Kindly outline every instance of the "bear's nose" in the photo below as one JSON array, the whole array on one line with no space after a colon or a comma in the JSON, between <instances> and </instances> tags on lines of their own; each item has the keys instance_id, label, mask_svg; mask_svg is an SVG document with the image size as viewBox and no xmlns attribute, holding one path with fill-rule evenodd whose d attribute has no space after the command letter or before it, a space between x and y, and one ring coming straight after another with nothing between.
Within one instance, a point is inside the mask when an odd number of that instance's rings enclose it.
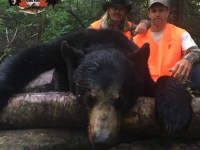
<instances>
[{"instance_id":1,"label":"bear's nose","mask_svg":"<svg viewBox=\"0 0 200 150\"><path fill-rule=\"evenodd\" d=\"M96 149L99 150L106 150L110 148L111 148L111 147L113 143L113 139L111 138L111 134L109 133L104 133L100 132L102 133L96 133L93 138L93 142Z\"/></svg>"}]
</instances>

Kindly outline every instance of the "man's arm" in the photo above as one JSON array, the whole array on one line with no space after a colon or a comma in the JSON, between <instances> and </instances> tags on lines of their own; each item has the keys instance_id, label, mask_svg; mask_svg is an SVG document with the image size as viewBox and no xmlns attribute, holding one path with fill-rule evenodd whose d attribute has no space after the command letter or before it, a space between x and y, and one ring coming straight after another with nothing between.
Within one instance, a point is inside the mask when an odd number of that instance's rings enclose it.
<instances>
[{"instance_id":1,"label":"man's arm","mask_svg":"<svg viewBox=\"0 0 200 150\"><path fill-rule=\"evenodd\" d=\"M191 64L196 63L194 62L200 61L200 48L199 50L198 46L193 46L189 48L186 52L186 55L182 58L188 60Z\"/></svg>"},{"instance_id":2,"label":"man's arm","mask_svg":"<svg viewBox=\"0 0 200 150\"><path fill-rule=\"evenodd\" d=\"M148 29L152 26L151 25L150 21L146 20L141 20L140 23L145 23L146 24Z\"/></svg>"},{"instance_id":3,"label":"man's arm","mask_svg":"<svg viewBox=\"0 0 200 150\"><path fill-rule=\"evenodd\" d=\"M133 23L132 29L132 33L134 37L136 34L141 34L146 33L146 32L150 27L150 21L146 20L141 20L139 24L137 25Z\"/></svg>"},{"instance_id":4,"label":"man's arm","mask_svg":"<svg viewBox=\"0 0 200 150\"><path fill-rule=\"evenodd\" d=\"M182 76L185 79L187 79L191 70L192 66L195 62L200 61L200 50L188 32L184 32L182 36L182 43L181 41L182 50L186 52L186 55L179 61L175 64L175 66L170 69L171 75L174 76L175 74L178 75Z\"/></svg>"}]
</instances>

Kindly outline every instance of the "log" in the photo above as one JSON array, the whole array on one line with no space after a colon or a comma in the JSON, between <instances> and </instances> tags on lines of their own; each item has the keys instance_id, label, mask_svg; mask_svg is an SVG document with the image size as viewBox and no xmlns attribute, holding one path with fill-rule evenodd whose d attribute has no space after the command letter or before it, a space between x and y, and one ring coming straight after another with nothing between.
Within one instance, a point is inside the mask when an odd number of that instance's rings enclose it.
<instances>
[{"instance_id":1,"label":"log","mask_svg":"<svg viewBox=\"0 0 200 150\"><path fill-rule=\"evenodd\" d=\"M84 108L80 106L78 102L76 101L74 96L70 93L58 92L46 92L42 93L25 93L14 95L9 101L8 105L3 110L0 115L0 128L5 129L11 129L34 128L39 128L60 127L75 127L82 128L87 126L87 114Z\"/></svg>"},{"instance_id":2,"label":"log","mask_svg":"<svg viewBox=\"0 0 200 150\"><path fill-rule=\"evenodd\" d=\"M0 150L75 150L79 149L84 150L90 150L91 146L87 137L87 132L79 130L75 130L71 129L70 130L60 129L24 129L22 130L11 130L1 131L0 134Z\"/></svg>"},{"instance_id":3,"label":"log","mask_svg":"<svg viewBox=\"0 0 200 150\"><path fill-rule=\"evenodd\" d=\"M20 93L32 93L41 92L58 91L67 91L68 87L66 85L67 80L66 78L61 72L56 69L51 69L53 70L47 71L39 75L25 86L21 91Z\"/></svg>"},{"instance_id":4,"label":"log","mask_svg":"<svg viewBox=\"0 0 200 150\"><path fill-rule=\"evenodd\" d=\"M170 136L170 134L168 133L162 128L160 126L154 112L155 106L155 99L153 98L144 97L140 97L137 101L136 105L134 106L130 112L123 119L122 123L122 127L123 131L130 133L141 133L147 135L157 135L165 137L166 136ZM192 100L193 115L189 128L185 131L177 133L173 133L174 138L175 137L191 137L195 138L200 137L200 97L197 97Z\"/></svg>"},{"instance_id":5,"label":"log","mask_svg":"<svg viewBox=\"0 0 200 150\"><path fill-rule=\"evenodd\" d=\"M53 70L47 71L43 73L38 76L22 89L21 93L36 92L46 92L54 90L54 85L53 83L54 77L53 75L55 71L55 69L51 69Z\"/></svg>"},{"instance_id":6,"label":"log","mask_svg":"<svg viewBox=\"0 0 200 150\"><path fill-rule=\"evenodd\" d=\"M61 128L63 127L68 128L72 127L77 128L87 128L88 120L87 113L85 109L79 105L75 98L71 93L57 92L45 92L43 93L26 93L14 95L9 101L8 106L1 112L0 117L0 129L9 129L32 128L44 128L57 127ZM169 136L160 127L154 115L154 98L140 97L136 104L128 114L123 118L122 123L121 131L130 133L139 134L154 135ZM188 130L178 134L174 136L189 137L200 137L200 102L200 98L196 98L192 100L193 114L190 126Z\"/></svg>"},{"instance_id":7,"label":"log","mask_svg":"<svg viewBox=\"0 0 200 150\"><path fill-rule=\"evenodd\" d=\"M0 150L93 150L88 139L88 136L86 131L75 129L53 129L32 129L10 130L0 131ZM200 150L200 139L180 139L158 138L154 138L143 140L141 140L137 137L133 138L129 138L129 142L125 143L119 143L109 150L145 150L181 150Z\"/></svg>"}]
</instances>

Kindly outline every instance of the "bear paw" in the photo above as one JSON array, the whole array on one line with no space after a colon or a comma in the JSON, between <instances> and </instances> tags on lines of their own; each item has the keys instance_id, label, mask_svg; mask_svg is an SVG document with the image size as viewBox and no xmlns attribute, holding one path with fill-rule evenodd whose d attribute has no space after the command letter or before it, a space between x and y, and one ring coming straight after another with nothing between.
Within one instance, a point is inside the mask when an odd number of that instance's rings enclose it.
<instances>
[{"instance_id":1,"label":"bear paw","mask_svg":"<svg viewBox=\"0 0 200 150\"><path fill-rule=\"evenodd\" d=\"M159 120L160 124L170 133L181 131L185 129L189 126L192 114L192 109L191 102L192 98L189 92L181 82L177 79L173 77L169 76L162 76L157 80L156 85L155 109L155 114Z\"/></svg>"}]
</instances>

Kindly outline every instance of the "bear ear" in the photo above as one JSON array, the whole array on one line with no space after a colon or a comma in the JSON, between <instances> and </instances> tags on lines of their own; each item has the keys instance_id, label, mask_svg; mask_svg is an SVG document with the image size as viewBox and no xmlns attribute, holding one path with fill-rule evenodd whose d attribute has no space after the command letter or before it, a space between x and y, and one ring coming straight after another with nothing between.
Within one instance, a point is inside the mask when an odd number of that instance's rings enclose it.
<instances>
[{"instance_id":1,"label":"bear ear","mask_svg":"<svg viewBox=\"0 0 200 150\"><path fill-rule=\"evenodd\" d=\"M150 44L148 43L144 43L142 47L138 50L137 49L135 61L139 62L143 62L147 63L148 61L148 60L150 53Z\"/></svg>"},{"instance_id":2,"label":"bear ear","mask_svg":"<svg viewBox=\"0 0 200 150\"><path fill-rule=\"evenodd\" d=\"M84 52L81 50L79 50L71 46L70 46L68 42L64 40L64 41L61 42L61 50L62 56L64 59L65 60L69 60L67 59L73 60L73 61L82 59L84 56Z\"/></svg>"},{"instance_id":3,"label":"bear ear","mask_svg":"<svg viewBox=\"0 0 200 150\"><path fill-rule=\"evenodd\" d=\"M130 53L126 54L126 57L130 60L134 62L139 62L139 63L143 62L147 63L149 57L150 51L149 43L144 43L142 47L140 48L136 48L138 49L134 50Z\"/></svg>"}]
</instances>

